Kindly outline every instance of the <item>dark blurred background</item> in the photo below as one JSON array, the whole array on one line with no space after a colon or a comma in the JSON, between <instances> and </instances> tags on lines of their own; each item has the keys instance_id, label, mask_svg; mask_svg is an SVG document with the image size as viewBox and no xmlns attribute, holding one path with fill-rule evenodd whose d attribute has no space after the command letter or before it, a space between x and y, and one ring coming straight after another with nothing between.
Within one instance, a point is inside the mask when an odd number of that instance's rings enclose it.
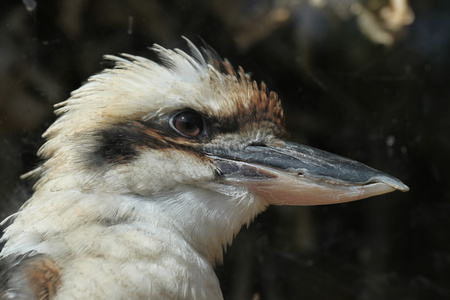
<instances>
[{"instance_id":1,"label":"dark blurred background","mask_svg":"<svg viewBox=\"0 0 450 300\"><path fill-rule=\"evenodd\" d=\"M102 55L125 52L155 58L147 48L154 43L170 48L187 49L182 34L200 46L203 40L236 66L240 65L258 81L264 80L283 100L292 140L346 156L398 177L412 189L407 193L398 192L347 204L313 207L271 207L247 229L243 229L225 257L225 263L217 269L225 299L358 299L362 300L397 299L450 299L450 120L450 94L450 1L446 0L241 0L213 1L86 0L2 1L0 15L0 220L15 211L30 196L32 183L20 180L19 176L40 163L35 154L42 142L41 134L54 120L53 105L65 99L91 75L103 69Z\"/></svg>"}]
</instances>

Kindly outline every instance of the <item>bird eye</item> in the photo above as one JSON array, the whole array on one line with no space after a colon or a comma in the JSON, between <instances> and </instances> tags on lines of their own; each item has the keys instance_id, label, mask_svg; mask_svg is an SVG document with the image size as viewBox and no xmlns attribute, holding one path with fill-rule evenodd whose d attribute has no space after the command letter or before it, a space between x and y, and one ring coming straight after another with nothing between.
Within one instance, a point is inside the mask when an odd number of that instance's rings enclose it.
<instances>
[{"instance_id":1,"label":"bird eye","mask_svg":"<svg viewBox=\"0 0 450 300\"><path fill-rule=\"evenodd\" d=\"M183 111L174 116L172 120L172 124L175 129L179 132L187 136L193 137L197 136L203 132L204 124L203 120L201 115L196 112L192 111Z\"/></svg>"}]
</instances>

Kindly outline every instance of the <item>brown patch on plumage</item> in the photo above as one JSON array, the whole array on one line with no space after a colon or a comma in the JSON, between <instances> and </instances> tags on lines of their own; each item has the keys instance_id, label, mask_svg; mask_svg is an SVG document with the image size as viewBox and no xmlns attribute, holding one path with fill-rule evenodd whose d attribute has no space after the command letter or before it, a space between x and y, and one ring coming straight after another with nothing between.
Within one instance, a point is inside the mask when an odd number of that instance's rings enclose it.
<instances>
[{"instance_id":1,"label":"brown patch on plumage","mask_svg":"<svg viewBox=\"0 0 450 300\"><path fill-rule=\"evenodd\" d=\"M232 65L227 59L221 60L217 59L213 59L215 60L210 60L210 63L218 70L224 73L225 74L232 76L236 76L236 73Z\"/></svg>"},{"instance_id":2,"label":"brown patch on plumage","mask_svg":"<svg viewBox=\"0 0 450 300\"><path fill-rule=\"evenodd\" d=\"M223 63L223 65L228 74L232 76L235 76L235 72L233 67L229 61L225 59Z\"/></svg>"},{"instance_id":3,"label":"brown patch on plumage","mask_svg":"<svg viewBox=\"0 0 450 300\"><path fill-rule=\"evenodd\" d=\"M236 77L241 84L243 89L248 83L253 91L251 99L239 99L242 101L236 101L236 108L233 116L228 116L222 115L221 118L226 119L232 119L232 123L241 128L243 127L247 127L249 123L262 126L267 125L268 122L273 124L274 134L278 136L285 135L285 120L281 102L276 93L268 90L264 82L261 83L259 87L255 81L252 81L249 75L245 73L244 69L240 65L236 73L228 59L221 59L215 52L211 53L207 52L208 63L212 65L217 70L227 75ZM221 123L228 123L224 119Z\"/></svg>"},{"instance_id":4,"label":"brown patch on plumage","mask_svg":"<svg viewBox=\"0 0 450 300\"><path fill-rule=\"evenodd\" d=\"M28 281L28 283L36 298L36 299L43 300L52 299L61 285L60 276L60 271L58 267L53 260L48 258L44 258L39 260L31 260L28 264L25 269L25 277Z\"/></svg>"},{"instance_id":5,"label":"brown patch on plumage","mask_svg":"<svg viewBox=\"0 0 450 300\"><path fill-rule=\"evenodd\" d=\"M208 63L214 67L218 71L231 76L235 76L237 75L231 63L226 59L222 59L218 53L212 48L208 46L205 47L207 48L202 48L202 50Z\"/></svg>"},{"instance_id":6,"label":"brown patch on plumage","mask_svg":"<svg viewBox=\"0 0 450 300\"><path fill-rule=\"evenodd\" d=\"M278 95L274 92L268 90L264 82L262 82L259 88L258 85L255 81L252 81L249 75L245 73L244 69L240 65L236 73L230 62L226 59L221 59L212 49L208 49L206 55L208 59L208 63L212 65L217 70L227 75L235 77L242 83L249 82L253 91L253 96L250 100L250 105L246 107L244 103L248 101L243 101L237 102L238 107L237 108L238 115L236 117L245 122L254 122L269 121L273 123L278 127L284 131L285 122L283 110Z\"/></svg>"},{"instance_id":7,"label":"brown patch on plumage","mask_svg":"<svg viewBox=\"0 0 450 300\"><path fill-rule=\"evenodd\" d=\"M285 122L283 109L282 108L281 103L276 93L272 91L269 92L264 82L262 82L259 89L256 82L253 82L253 88L254 94L251 100L251 104L252 116L258 122L268 121L273 123L282 131L284 131Z\"/></svg>"},{"instance_id":8,"label":"brown patch on plumage","mask_svg":"<svg viewBox=\"0 0 450 300\"><path fill-rule=\"evenodd\" d=\"M220 118L222 119L219 123L234 125L236 130L243 131L255 129L261 129L269 127L277 137L282 137L286 134L285 129L285 121L283 109L280 100L275 92L269 91L265 83L263 82L258 86L257 82L251 80L249 75L245 74L243 68L239 67L238 73L234 75L244 87L247 83L252 92L250 99L240 99L240 101L236 101L234 110L232 111L232 115L221 115Z\"/></svg>"}]
</instances>

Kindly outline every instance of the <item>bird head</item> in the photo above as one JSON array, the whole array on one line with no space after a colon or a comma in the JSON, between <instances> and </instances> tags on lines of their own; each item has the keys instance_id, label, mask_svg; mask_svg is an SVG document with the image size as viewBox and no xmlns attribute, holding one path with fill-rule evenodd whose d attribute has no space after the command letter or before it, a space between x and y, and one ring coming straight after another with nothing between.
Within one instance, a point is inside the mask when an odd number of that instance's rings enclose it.
<instances>
[{"instance_id":1,"label":"bird head","mask_svg":"<svg viewBox=\"0 0 450 300\"><path fill-rule=\"evenodd\" d=\"M268 90L264 83L257 85L240 67L236 72L227 60L222 60L212 49L202 49L203 53L188 40L192 56L180 50L168 50L158 45L152 48L164 63L159 64L141 57L125 54L121 57L104 56L115 63L115 67L91 77L85 85L73 92L70 99L57 105L58 120L43 134L47 141L38 154L47 161L33 173L40 175L37 189L50 184L53 190L76 188L85 191L96 190L104 193L150 195L184 184L202 187L227 184L247 188L269 204L312 205L346 202L396 190L407 190L406 186L393 177L348 159L313 148L284 141L285 132L283 111L277 94ZM67 176L71 180L61 180Z\"/></svg>"},{"instance_id":2,"label":"bird head","mask_svg":"<svg viewBox=\"0 0 450 300\"><path fill-rule=\"evenodd\" d=\"M24 298L57 294L55 299L77 298L81 299L158 298L221 299L220 287L211 266L222 259L223 248L230 243L241 227L270 205L315 205L347 202L397 190L407 191L408 187L393 177L352 160L310 147L285 141L284 117L279 98L263 84L258 85L240 68L235 70L228 61L222 59L210 49L200 50L188 41L192 56L180 50L169 50L157 45L152 48L160 57L162 64L132 55L106 56L116 66L93 76L66 101L56 105L58 118L43 135L47 140L38 153L45 163L29 174L39 177L33 195L19 211L9 219L14 221L7 227L1 241L6 242L0 254L1 262L9 262L5 282L0 283L0 297L19 295Z\"/></svg>"},{"instance_id":3,"label":"bird head","mask_svg":"<svg viewBox=\"0 0 450 300\"><path fill-rule=\"evenodd\" d=\"M228 61L220 58L210 49L200 50L188 41L192 56L180 50L169 50L157 45L152 48L159 56L163 63L157 63L144 58L126 54L105 57L115 63L115 67L93 76L66 101L57 105L56 113L59 117L43 136L48 140L38 153L46 162L32 173L40 178L35 187L36 193L18 216L14 224L6 232L7 238L14 240L14 231L33 223L33 228L46 237L90 223L99 222L103 224L134 223L149 227L169 223L191 244L211 262L221 259L223 247L230 242L242 225L249 222L269 205L315 205L347 202L397 190L407 191L407 187L395 178L352 160L310 147L285 141L284 116L280 101L274 92L269 92L264 83L258 85L240 68L235 70ZM42 246L31 250L44 252Z\"/></svg>"}]
</instances>

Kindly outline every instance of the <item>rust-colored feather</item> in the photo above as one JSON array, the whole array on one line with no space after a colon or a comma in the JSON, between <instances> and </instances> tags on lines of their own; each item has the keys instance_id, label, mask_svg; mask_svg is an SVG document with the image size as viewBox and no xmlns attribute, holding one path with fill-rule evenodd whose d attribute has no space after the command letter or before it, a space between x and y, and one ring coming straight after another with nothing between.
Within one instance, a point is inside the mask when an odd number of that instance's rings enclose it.
<instances>
[{"instance_id":1,"label":"rust-colored feather","mask_svg":"<svg viewBox=\"0 0 450 300\"><path fill-rule=\"evenodd\" d=\"M53 298L61 284L60 279L60 271L58 267L54 261L48 258L44 258L36 261L32 260L26 268L26 277L30 286L36 297L36 299L43 300L48 300Z\"/></svg>"}]
</instances>

